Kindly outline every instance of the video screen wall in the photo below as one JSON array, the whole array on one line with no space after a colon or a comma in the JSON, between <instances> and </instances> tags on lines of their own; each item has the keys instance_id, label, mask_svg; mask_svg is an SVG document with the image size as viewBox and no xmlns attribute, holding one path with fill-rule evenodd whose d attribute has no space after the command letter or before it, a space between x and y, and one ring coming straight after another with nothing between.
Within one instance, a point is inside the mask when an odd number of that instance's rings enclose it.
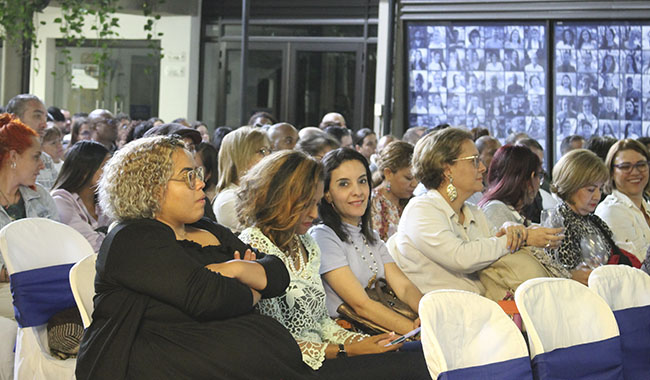
<instances>
[{"instance_id":1,"label":"video screen wall","mask_svg":"<svg viewBox=\"0 0 650 380\"><path fill-rule=\"evenodd\" d=\"M554 67L555 111L554 126L556 141L568 135L575 134L588 138L593 135L612 136L618 139L627 138L636 138L650 135L650 24L621 23L559 22L555 24L555 58Z\"/></svg>"},{"instance_id":2,"label":"video screen wall","mask_svg":"<svg viewBox=\"0 0 650 380\"><path fill-rule=\"evenodd\" d=\"M544 143L546 122L545 107L545 80L547 73L546 27L541 23L521 23L516 25L500 23L462 24L456 22L424 25L410 25L408 29L409 38L410 126L420 125L434 126L445 122L455 126L463 125L470 129L479 126L488 128L493 136L503 140L512 132L527 132Z\"/></svg>"},{"instance_id":3,"label":"video screen wall","mask_svg":"<svg viewBox=\"0 0 650 380\"><path fill-rule=\"evenodd\" d=\"M550 37L544 22L427 22L407 24L409 94L408 115L409 126L434 126L444 122L457 126L489 128L491 135L503 141L512 132L525 132L545 146L546 127L552 126L558 148L562 138L571 134L579 134L587 138L593 135L611 135L618 138L650 135L650 23L568 22L553 22L554 42ZM546 115L548 102L553 102L554 115ZM546 88L549 74L553 88Z\"/></svg>"}]
</instances>

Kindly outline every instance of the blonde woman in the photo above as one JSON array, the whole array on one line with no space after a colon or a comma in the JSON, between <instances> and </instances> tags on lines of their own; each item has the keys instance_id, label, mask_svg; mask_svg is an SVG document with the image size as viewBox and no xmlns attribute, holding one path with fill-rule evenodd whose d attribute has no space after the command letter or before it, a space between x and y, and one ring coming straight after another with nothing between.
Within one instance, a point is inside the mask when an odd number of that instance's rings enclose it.
<instances>
[{"instance_id":1,"label":"blonde woman","mask_svg":"<svg viewBox=\"0 0 650 380\"><path fill-rule=\"evenodd\" d=\"M372 194L372 219L374 229L378 231L381 240L385 241L396 232L400 217L406 204L413 194L414 190L418 183L412 172L411 161L413 153L413 145L403 141L396 141L391 143L379 154L378 161L377 179Z\"/></svg>"},{"instance_id":2,"label":"blonde woman","mask_svg":"<svg viewBox=\"0 0 650 380\"><path fill-rule=\"evenodd\" d=\"M237 192L240 180L249 169L271 152L270 142L265 132L261 128L247 127L241 127L225 136L220 147L218 163L218 175L219 181L216 188L217 195L213 202L213 209L217 222L229 228L235 233L239 233L243 229L238 220L236 212Z\"/></svg>"}]
</instances>

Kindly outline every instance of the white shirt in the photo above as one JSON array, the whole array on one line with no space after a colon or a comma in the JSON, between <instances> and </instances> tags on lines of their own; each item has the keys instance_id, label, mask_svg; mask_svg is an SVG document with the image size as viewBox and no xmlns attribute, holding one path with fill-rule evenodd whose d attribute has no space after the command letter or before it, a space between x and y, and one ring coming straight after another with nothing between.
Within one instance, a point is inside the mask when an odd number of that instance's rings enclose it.
<instances>
[{"instance_id":1,"label":"white shirt","mask_svg":"<svg viewBox=\"0 0 650 380\"><path fill-rule=\"evenodd\" d=\"M642 211L637 208L628 196L617 190L613 190L612 194L608 195L598 206L595 211L595 214L605 221L613 233L613 239L617 246L632 253L641 261L645 259L647 250L650 246L650 229L643 215ZM650 213L650 204L644 200L642 205L646 213Z\"/></svg>"},{"instance_id":2,"label":"white shirt","mask_svg":"<svg viewBox=\"0 0 650 380\"><path fill-rule=\"evenodd\" d=\"M388 240L389 251L400 268L419 289L423 293L438 289L457 289L470 291L481 294L485 291L475 272L486 267L508 252L506 248L506 237L490 237L490 227L484 214L475 206L465 203L462 210L465 216L464 224L460 224L458 217L448 203L437 190L430 190L425 194L410 200L401 217L397 233Z\"/></svg>"},{"instance_id":3,"label":"white shirt","mask_svg":"<svg viewBox=\"0 0 650 380\"><path fill-rule=\"evenodd\" d=\"M231 184L218 194L215 199L213 205L213 210L218 223L230 229L233 233L238 234L243 230L243 226L240 225L236 210L237 196L236 194L239 188L237 185Z\"/></svg>"}]
</instances>

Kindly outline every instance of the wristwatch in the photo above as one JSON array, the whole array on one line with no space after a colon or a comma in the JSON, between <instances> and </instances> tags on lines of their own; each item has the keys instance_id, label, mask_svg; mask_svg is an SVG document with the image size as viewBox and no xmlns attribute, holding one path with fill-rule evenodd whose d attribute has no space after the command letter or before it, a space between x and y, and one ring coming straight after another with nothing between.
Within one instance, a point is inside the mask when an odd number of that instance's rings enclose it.
<instances>
[{"instance_id":1,"label":"wristwatch","mask_svg":"<svg viewBox=\"0 0 650 380\"><path fill-rule=\"evenodd\" d=\"M338 357L336 358L344 358L348 357L347 353L343 344L339 344L338 346L339 348L338 352L336 356Z\"/></svg>"}]
</instances>

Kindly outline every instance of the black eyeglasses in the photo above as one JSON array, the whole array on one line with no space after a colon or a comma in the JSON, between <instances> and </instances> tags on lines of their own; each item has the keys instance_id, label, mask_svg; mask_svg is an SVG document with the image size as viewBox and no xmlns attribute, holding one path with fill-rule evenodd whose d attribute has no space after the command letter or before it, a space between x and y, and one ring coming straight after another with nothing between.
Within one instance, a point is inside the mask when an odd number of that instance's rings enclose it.
<instances>
[{"instance_id":1,"label":"black eyeglasses","mask_svg":"<svg viewBox=\"0 0 650 380\"><path fill-rule=\"evenodd\" d=\"M196 169L185 171L185 178L181 179L177 179L171 178L170 181L184 181L190 190L196 190L196 182L197 178L202 182L204 182L204 171L203 167L197 167Z\"/></svg>"},{"instance_id":2,"label":"black eyeglasses","mask_svg":"<svg viewBox=\"0 0 650 380\"><path fill-rule=\"evenodd\" d=\"M638 170L640 172L644 172L648 171L649 167L649 162L647 161L640 161L634 164L627 162L626 162L619 164L613 164L613 168L614 167L620 170L625 173L631 173L634 168Z\"/></svg>"},{"instance_id":3,"label":"black eyeglasses","mask_svg":"<svg viewBox=\"0 0 650 380\"><path fill-rule=\"evenodd\" d=\"M474 156L470 156L458 158L453 160L453 162L469 160L473 160L472 164L473 162L474 167L478 169L480 165L481 161L480 160L479 155L472 155Z\"/></svg>"}]
</instances>

